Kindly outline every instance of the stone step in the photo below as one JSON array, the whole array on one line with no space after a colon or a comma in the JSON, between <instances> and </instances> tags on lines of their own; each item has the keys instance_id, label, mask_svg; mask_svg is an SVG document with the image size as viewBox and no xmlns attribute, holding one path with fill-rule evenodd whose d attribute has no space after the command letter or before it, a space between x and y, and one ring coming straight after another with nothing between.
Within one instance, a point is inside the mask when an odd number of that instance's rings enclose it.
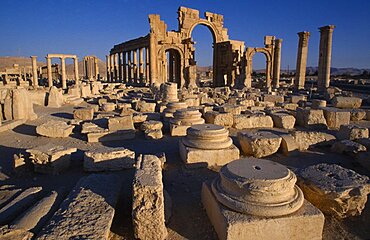
<instances>
[{"instance_id":1,"label":"stone step","mask_svg":"<svg viewBox=\"0 0 370 240\"><path fill-rule=\"evenodd\" d=\"M63 202L58 210L47 224L42 230L37 239L94 239L99 240L108 238L115 211L115 207L119 194L121 183L120 179L117 175L109 174L93 174L81 179Z\"/></svg>"}]
</instances>

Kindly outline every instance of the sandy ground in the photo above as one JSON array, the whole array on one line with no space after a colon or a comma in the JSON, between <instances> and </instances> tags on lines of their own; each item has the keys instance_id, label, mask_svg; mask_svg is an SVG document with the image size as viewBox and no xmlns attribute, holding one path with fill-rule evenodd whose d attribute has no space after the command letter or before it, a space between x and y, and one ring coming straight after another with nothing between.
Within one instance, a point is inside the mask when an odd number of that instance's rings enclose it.
<instances>
[{"instance_id":1,"label":"sandy ground","mask_svg":"<svg viewBox=\"0 0 370 240\"><path fill-rule=\"evenodd\" d=\"M168 239L218 239L209 221L200 199L201 187L204 181L216 177L217 173L207 169L186 169L180 159L178 152L178 142L179 138L166 136L161 140L146 140L139 131L135 140L131 140L103 143L104 146L117 147L125 147L134 151L138 154L142 153L153 154L165 152L167 159L166 167L163 173L164 186L172 198L172 216L168 226L169 235ZM86 143L85 137L76 132L71 137L63 139L53 139L37 136L35 129L37 125L43 123L52 118L59 120L67 121L73 118L73 106L67 106L57 109L35 106L35 110L39 117L37 120L29 122L11 131L0 133L0 165L4 173L10 173L14 154L19 154L30 148L48 143L75 147L80 150L73 156L73 165L69 171L57 176L52 176L37 174L30 171L21 172L0 184L13 184L18 187L24 188L34 186L42 186L46 191L56 190L63 187L70 191L76 183L82 176L87 175L82 169L83 151L100 147L102 143ZM370 239L370 204L369 201L362 215L341 221L326 216L324 234L324 240L345 239ZM336 163L370 177L370 172L356 165L350 157L329 152L328 149L317 149L317 151L309 151L287 157L277 154L268 158L293 168L299 168L321 162ZM111 230L111 239L133 239L133 232L131 222L131 185L135 170L127 170L117 173L123 178L122 194L116 208L116 213ZM231 131L233 136L235 140L235 132Z\"/></svg>"}]
</instances>

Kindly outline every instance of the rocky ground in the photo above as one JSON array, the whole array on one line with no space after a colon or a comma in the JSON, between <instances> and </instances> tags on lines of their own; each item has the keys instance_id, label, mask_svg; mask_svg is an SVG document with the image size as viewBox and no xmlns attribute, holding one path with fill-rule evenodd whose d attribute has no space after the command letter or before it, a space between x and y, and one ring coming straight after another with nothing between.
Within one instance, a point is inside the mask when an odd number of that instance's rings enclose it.
<instances>
[{"instance_id":1,"label":"rocky ground","mask_svg":"<svg viewBox=\"0 0 370 240\"><path fill-rule=\"evenodd\" d=\"M60 139L37 136L36 131L37 126L51 119L67 121L72 120L74 107L66 106L57 109L35 106L35 111L38 116L38 120L30 121L12 130L0 133L0 164L3 173L10 175L12 167L14 154L24 153L28 149L49 143L78 148L78 152L73 155L73 166L65 173L55 176L37 174L28 169L19 170L8 179L1 181L0 185L13 185L23 189L34 186L42 186L45 191L59 190L62 186L68 191L72 189L80 178L89 175L82 170L83 151L97 148L103 145L111 147L124 147L134 151L138 154L142 153L153 154L165 152L167 161L163 175L164 186L172 199L172 216L168 225L169 239L218 239L209 221L200 199L202 182L217 176L216 172L206 169L187 169L181 161L178 151L178 145L179 137L170 137L167 132L162 140L148 140L144 138L143 133L137 131L135 140L129 140L113 142L93 143L87 143L86 138L76 131L71 137ZM285 156L279 153L267 158L285 165L293 169L299 169L306 166L322 162L339 164L344 167L352 169L361 174L370 176L370 172L362 168L346 155L332 153L325 147L306 151ZM323 239L370 239L370 205L369 200L361 216L340 220L326 216ZM133 230L131 220L132 181L134 174L134 169L117 172L123 180L121 196L118 202L110 236L111 239L133 239ZM231 129L231 136L238 147L236 132ZM361 123L369 128L370 122L365 121Z\"/></svg>"}]
</instances>

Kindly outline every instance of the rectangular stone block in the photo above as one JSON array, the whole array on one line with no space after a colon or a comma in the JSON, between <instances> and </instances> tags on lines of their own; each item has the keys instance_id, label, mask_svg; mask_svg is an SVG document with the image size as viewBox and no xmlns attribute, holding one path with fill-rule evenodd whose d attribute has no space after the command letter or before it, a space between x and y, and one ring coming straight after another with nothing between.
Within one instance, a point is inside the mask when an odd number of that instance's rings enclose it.
<instances>
[{"instance_id":1,"label":"rectangular stone block","mask_svg":"<svg viewBox=\"0 0 370 240\"><path fill-rule=\"evenodd\" d=\"M114 148L102 147L104 148L95 149L84 153L84 170L89 172L104 171L118 171L129 168L133 168L135 163L135 152L128 149L122 148Z\"/></svg>"},{"instance_id":2,"label":"rectangular stone block","mask_svg":"<svg viewBox=\"0 0 370 240\"><path fill-rule=\"evenodd\" d=\"M261 217L234 212L225 207L216 200L211 190L209 182L203 183L201 196L203 205L205 208L208 216L220 240L234 240L238 239L249 240L285 240L289 239L312 240L321 240L324 223L324 216L320 211L307 201L305 201L302 207L295 213L284 216L271 218Z\"/></svg>"},{"instance_id":3,"label":"rectangular stone block","mask_svg":"<svg viewBox=\"0 0 370 240\"><path fill-rule=\"evenodd\" d=\"M258 128L272 128L273 126L273 121L271 117L270 116L260 115L241 114L239 115L234 115L234 120L233 127L237 129L241 129Z\"/></svg>"},{"instance_id":4,"label":"rectangular stone block","mask_svg":"<svg viewBox=\"0 0 370 240\"><path fill-rule=\"evenodd\" d=\"M361 98L353 97L346 97L336 96L338 97L334 97L334 98L332 101L334 107L339 108L352 109L356 108L360 108L362 103L362 99Z\"/></svg>"},{"instance_id":5,"label":"rectangular stone block","mask_svg":"<svg viewBox=\"0 0 370 240\"><path fill-rule=\"evenodd\" d=\"M170 123L170 136L186 136L186 133L187 129L191 126L185 125L178 125Z\"/></svg>"},{"instance_id":6,"label":"rectangular stone block","mask_svg":"<svg viewBox=\"0 0 370 240\"><path fill-rule=\"evenodd\" d=\"M132 115L128 115L124 116L111 118L108 119L108 127L109 131L126 130L132 130L136 129L134 127L133 119Z\"/></svg>"},{"instance_id":7,"label":"rectangular stone block","mask_svg":"<svg viewBox=\"0 0 370 240\"><path fill-rule=\"evenodd\" d=\"M133 186L133 195L132 214L135 239L146 239L161 240L166 238L168 233L165 224L164 189L162 179L162 164L160 159L152 154L138 157L137 169L134 177Z\"/></svg>"},{"instance_id":8,"label":"rectangular stone block","mask_svg":"<svg viewBox=\"0 0 370 240\"><path fill-rule=\"evenodd\" d=\"M191 148L184 145L180 139L179 144L179 150L181 159L185 163L187 167L219 167L224 165L234 160L239 159L240 155L240 151L235 145L231 145L229 148L216 150L210 150Z\"/></svg>"},{"instance_id":9,"label":"rectangular stone block","mask_svg":"<svg viewBox=\"0 0 370 240\"><path fill-rule=\"evenodd\" d=\"M221 113L214 111L210 111L205 113L205 119L206 123L209 123L227 127L231 127L233 124L233 120L234 118L232 113Z\"/></svg>"},{"instance_id":10,"label":"rectangular stone block","mask_svg":"<svg viewBox=\"0 0 370 240\"><path fill-rule=\"evenodd\" d=\"M62 203L60 207L40 233L37 239L44 240L48 239L52 240L59 239L93 239L97 240L108 239L111 226L115 212L115 208L119 194L121 183L120 179L117 175L97 174L93 174L81 179Z\"/></svg>"},{"instance_id":11,"label":"rectangular stone block","mask_svg":"<svg viewBox=\"0 0 370 240\"><path fill-rule=\"evenodd\" d=\"M327 124L330 129L339 129L341 125L346 125L350 123L350 112L347 110L342 110L342 109L326 107L327 108L323 108L324 112L324 114Z\"/></svg>"},{"instance_id":12,"label":"rectangular stone block","mask_svg":"<svg viewBox=\"0 0 370 240\"><path fill-rule=\"evenodd\" d=\"M74 110L73 115L74 115L74 119L77 119L85 121L91 121L93 119L94 113L94 109L92 108L80 108L82 109L78 109Z\"/></svg>"},{"instance_id":13,"label":"rectangular stone block","mask_svg":"<svg viewBox=\"0 0 370 240\"><path fill-rule=\"evenodd\" d=\"M311 109L297 108L296 115L296 120L298 125L302 127L304 127L308 129L313 129L322 130L327 129L327 125L326 120L324 116L323 110L319 109Z\"/></svg>"},{"instance_id":14,"label":"rectangular stone block","mask_svg":"<svg viewBox=\"0 0 370 240\"><path fill-rule=\"evenodd\" d=\"M87 134L88 142L99 142L116 141L134 139L135 137L135 130L121 130L119 131L112 132L108 131L100 132L95 132L89 133Z\"/></svg>"}]
</instances>

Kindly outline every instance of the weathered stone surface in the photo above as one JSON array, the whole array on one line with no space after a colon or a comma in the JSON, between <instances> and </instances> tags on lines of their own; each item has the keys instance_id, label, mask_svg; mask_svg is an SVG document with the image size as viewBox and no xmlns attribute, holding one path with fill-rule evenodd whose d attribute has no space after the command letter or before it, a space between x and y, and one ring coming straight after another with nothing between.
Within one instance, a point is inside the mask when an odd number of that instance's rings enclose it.
<instances>
[{"instance_id":1,"label":"weathered stone surface","mask_svg":"<svg viewBox=\"0 0 370 240\"><path fill-rule=\"evenodd\" d=\"M136 109L137 111L145 113L150 112L155 112L156 104L157 103L151 103L143 101L139 101L139 103L138 101L135 107L135 111Z\"/></svg>"},{"instance_id":2,"label":"weathered stone surface","mask_svg":"<svg viewBox=\"0 0 370 240\"><path fill-rule=\"evenodd\" d=\"M102 111L107 112L113 112L116 108L116 104L111 102L104 102L106 103L102 103L101 106Z\"/></svg>"},{"instance_id":3,"label":"weathered stone surface","mask_svg":"<svg viewBox=\"0 0 370 240\"><path fill-rule=\"evenodd\" d=\"M77 148L72 148L60 146L56 146L50 143L45 145L39 146L32 149L28 149L27 152L31 154L30 158L33 164L34 164L34 168L35 172L39 172L42 173L55 175L69 168L71 158L71 154L77 151Z\"/></svg>"},{"instance_id":4,"label":"weathered stone surface","mask_svg":"<svg viewBox=\"0 0 370 240\"><path fill-rule=\"evenodd\" d=\"M48 223L42 230L37 239L94 239L99 240L108 238L115 211L115 207L119 194L121 182L118 176L101 174L93 174L81 179L63 202L59 209Z\"/></svg>"},{"instance_id":5,"label":"weathered stone surface","mask_svg":"<svg viewBox=\"0 0 370 240\"><path fill-rule=\"evenodd\" d=\"M94 110L91 108L82 108L74 110L73 115L74 115L74 119L79 119L85 121L91 121L93 119L94 115Z\"/></svg>"},{"instance_id":6,"label":"weathered stone surface","mask_svg":"<svg viewBox=\"0 0 370 240\"><path fill-rule=\"evenodd\" d=\"M363 120L366 116L366 111L361 109L352 109L350 112L350 120L353 121L359 121Z\"/></svg>"},{"instance_id":7,"label":"weathered stone surface","mask_svg":"<svg viewBox=\"0 0 370 240\"><path fill-rule=\"evenodd\" d=\"M0 228L0 239L3 240L31 240L34 234L31 232L24 229L19 229L10 227L6 225L1 227Z\"/></svg>"},{"instance_id":8,"label":"weathered stone surface","mask_svg":"<svg viewBox=\"0 0 370 240\"><path fill-rule=\"evenodd\" d=\"M8 223L9 223L15 218L22 212L33 204L39 199L42 188L40 187L31 187L33 188L26 189L10 202L3 207L0 211L0 224L2 225Z\"/></svg>"},{"instance_id":9,"label":"weathered stone surface","mask_svg":"<svg viewBox=\"0 0 370 240\"><path fill-rule=\"evenodd\" d=\"M118 130L120 131L109 132L111 131L95 132L91 132L87 134L88 142L98 142L117 141L126 140L135 138L135 130Z\"/></svg>"},{"instance_id":10,"label":"weathered stone surface","mask_svg":"<svg viewBox=\"0 0 370 240\"><path fill-rule=\"evenodd\" d=\"M272 128L273 126L273 121L271 117L270 116L258 115L241 114L239 115L234 115L233 127L237 129L241 129L260 128Z\"/></svg>"},{"instance_id":11,"label":"weathered stone surface","mask_svg":"<svg viewBox=\"0 0 370 240\"><path fill-rule=\"evenodd\" d=\"M291 115L290 114L277 112L278 113L275 113L271 114L274 124L274 126L278 128L289 129L293 129L296 121L295 117Z\"/></svg>"},{"instance_id":12,"label":"weathered stone surface","mask_svg":"<svg viewBox=\"0 0 370 240\"><path fill-rule=\"evenodd\" d=\"M135 163L135 152L128 149L122 148L114 148L104 147L85 152L84 157L84 170L89 172L106 171L118 171L129 168L133 168Z\"/></svg>"},{"instance_id":13,"label":"weathered stone surface","mask_svg":"<svg viewBox=\"0 0 370 240\"><path fill-rule=\"evenodd\" d=\"M302 101L304 102L307 101L307 96L303 95L294 95L290 96L291 103L295 103L296 104Z\"/></svg>"},{"instance_id":14,"label":"weathered stone surface","mask_svg":"<svg viewBox=\"0 0 370 240\"><path fill-rule=\"evenodd\" d=\"M34 232L38 232L42 229L40 228L45 225L47 221L51 218L61 201L61 197L58 198L58 194L56 191L52 191L50 194L39 201L29 209L21 215L14 221L12 222L11 226L18 229L23 229Z\"/></svg>"},{"instance_id":15,"label":"weathered stone surface","mask_svg":"<svg viewBox=\"0 0 370 240\"><path fill-rule=\"evenodd\" d=\"M165 239L168 233L165 224L165 212L163 187L161 162L158 157L151 155L146 155L144 156L140 156L138 160L137 167L133 183L133 201L132 208L133 206L132 215L135 238L140 239Z\"/></svg>"},{"instance_id":16,"label":"weathered stone surface","mask_svg":"<svg viewBox=\"0 0 370 240\"><path fill-rule=\"evenodd\" d=\"M301 170L299 174L300 180L298 183L305 195L305 198L325 213L341 218L359 215L364 208L367 201L367 196L370 192L370 182L368 177L359 174L349 169L344 168L338 165L321 163L322 164L313 165Z\"/></svg>"},{"instance_id":17,"label":"weathered stone surface","mask_svg":"<svg viewBox=\"0 0 370 240\"><path fill-rule=\"evenodd\" d=\"M48 103L47 105L48 107L57 108L61 107L64 103L64 99L62 89L58 89L57 87L53 86L50 89L48 97Z\"/></svg>"},{"instance_id":18,"label":"weathered stone surface","mask_svg":"<svg viewBox=\"0 0 370 240\"><path fill-rule=\"evenodd\" d=\"M356 142L349 140L342 140L338 142L336 142L332 145L331 149L333 152L349 154L349 155L359 153L357 152L362 152L367 151L366 147Z\"/></svg>"},{"instance_id":19,"label":"weathered stone surface","mask_svg":"<svg viewBox=\"0 0 370 240\"><path fill-rule=\"evenodd\" d=\"M86 122L82 124L81 134L82 133L83 134L92 133L101 132L105 131L104 128L102 128L95 124L90 122Z\"/></svg>"},{"instance_id":20,"label":"weathered stone surface","mask_svg":"<svg viewBox=\"0 0 370 240\"><path fill-rule=\"evenodd\" d=\"M299 150L306 150L311 146L313 146L317 144L322 144L326 142L330 142L336 139L333 135L327 133L319 132L315 132L295 131L291 133L294 139L297 144Z\"/></svg>"},{"instance_id":21,"label":"weathered stone surface","mask_svg":"<svg viewBox=\"0 0 370 240\"><path fill-rule=\"evenodd\" d=\"M232 113L233 115L240 114L241 114L241 107L236 105L229 104L225 104L221 106L219 111L222 113Z\"/></svg>"},{"instance_id":22,"label":"weathered stone surface","mask_svg":"<svg viewBox=\"0 0 370 240\"><path fill-rule=\"evenodd\" d=\"M265 94L263 97L263 100L266 102L273 102L274 104L279 103L283 103L284 101L284 96L278 95Z\"/></svg>"},{"instance_id":23,"label":"weathered stone surface","mask_svg":"<svg viewBox=\"0 0 370 240\"><path fill-rule=\"evenodd\" d=\"M243 153L248 156L253 156L259 158L268 156L273 154L277 152L280 146L282 139L281 137L270 132L264 131L260 131L255 133L243 132L238 132L238 139L240 143Z\"/></svg>"},{"instance_id":24,"label":"weathered stone surface","mask_svg":"<svg viewBox=\"0 0 370 240\"><path fill-rule=\"evenodd\" d=\"M317 109L326 107L327 105L327 104L326 100L314 99L312 101L312 105L310 106L314 109Z\"/></svg>"},{"instance_id":25,"label":"weathered stone surface","mask_svg":"<svg viewBox=\"0 0 370 240\"><path fill-rule=\"evenodd\" d=\"M332 102L334 106L334 107L341 108L349 109L360 108L362 103L362 99L361 98L353 97L340 97L338 96L333 98Z\"/></svg>"},{"instance_id":26,"label":"weathered stone surface","mask_svg":"<svg viewBox=\"0 0 370 240\"><path fill-rule=\"evenodd\" d=\"M320 211L307 201L305 201L302 207L296 212L289 215L271 218L254 216L233 211L219 203L212 193L210 183L205 182L202 187L202 202L204 207L211 222L214 227L219 239L224 240L238 239L249 240L256 240L254 239L266 240L277 239L275 240L296 239L308 240L317 239L322 239L322 234L324 223L324 216Z\"/></svg>"},{"instance_id":27,"label":"weathered stone surface","mask_svg":"<svg viewBox=\"0 0 370 240\"><path fill-rule=\"evenodd\" d=\"M11 200L18 194L21 192L21 189L1 189L0 192L0 209Z\"/></svg>"},{"instance_id":28,"label":"weathered stone surface","mask_svg":"<svg viewBox=\"0 0 370 240\"><path fill-rule=\"evenodd\" d=\"M336 129L340 128L341 125L349 124L350 122L350 112L346 110L334 108L325 107L327 108L323 108L324 112L325 119L326 119L328 127L332 129Z\"/></svg>"},{"instance_id":29,"label":"weathered stone surface","mask_svg":"<svg viewBox=\"0 0 370 240\"><path fill-rule=\"evenodd\" d=\"M369 129L367 128L358 126L354 124L350 124L348 125L342 125L339 130L337 134L337 138L340 140L345 140L345 139L349 140L353 140L363 138L368 138L369 136Z\"/></svg>"},{"instance_id":30,"label":"weathered stone surface","mask_svg":"<svg viewBox=\"0 0 370 240\"><path fill-rule=\"evenodd\" d=\"M293 136L288 134L282 134L284 135L280 135L280 136L282 139L280 147L281 152L285 155L289 155L289 151L290 152L294 151L298 149L298 145Z\"/></svg>"},{"instance_id":31,"label":"weathered stone surface","mask_svg":"<svg viewBox=\"0 0 370 240\"><path fill-rule=\"evenodd\" d=\"M132 115L127 115L125 116L109 118L108 121L108 127L109 131L128 130L132 130L136 129L134 127L133 119Z\"/></svg>"},{"instance_id":32,"label":"weathered stone surface","mask_svg":"<svg viewBox=\"0 0 370 240\"><path fill-rule=\"evenodd\" d=\"M37 119L37 116L34 111L33 107L33 103L30 98L29 92L25 89L24 88L20 88L18 89L13 89L12 92L13 92L12 97L12 110L13 120L33 120Z\"/></svg>"},{"instance_id":33,"label":"weathered stone surface","mask_svg":"<svg viewBox=\"0 0 370 240\"><path fill-rule=\"evenodd\" d=\"M309 109L297 108L296 117L297 124L302 127L304 127L310 129L325 129L327 128L327 124L326 120L324 116L323 110L319 109Z\"/></svg>"},{"instance_id":34,"label":"weathered stone surface","mask_svg":"<svg viewBox=\"0 0 370 240\"><path fill-rule=\"evenodd\" d=\"M209 111L205 113L205 119L206 123L214 124L227 127L231 127L233 124L234 117L232 113L221 113L214 111Z\"/></svg>"},{"instance_id":35,"label":"weathered stone surface","mask_svg":"<svg viewBox=\"0 0 370 240\"><path fill-rule=\"evenodd\" d=\"M72 132L74 128L74 126L68 125L66 122L62 121L51 120L47 122L40 125L36 127L36 131L39 135L48 137L53 138L64 138L69 136Z\"/></svg>"},{"instance_id":36,"label":"weathered stone surface","mask_svg":"<svg viewBox=\"0 0 370 240\"><path fill-rule=\"evenodd\" d=\"M150 121L145 121L141 126L141 130L145 132L145 131L160 130L162 129L163 125L163 123L159 121L158 121L148 120Z\"/></svg>"}]
</instances>

